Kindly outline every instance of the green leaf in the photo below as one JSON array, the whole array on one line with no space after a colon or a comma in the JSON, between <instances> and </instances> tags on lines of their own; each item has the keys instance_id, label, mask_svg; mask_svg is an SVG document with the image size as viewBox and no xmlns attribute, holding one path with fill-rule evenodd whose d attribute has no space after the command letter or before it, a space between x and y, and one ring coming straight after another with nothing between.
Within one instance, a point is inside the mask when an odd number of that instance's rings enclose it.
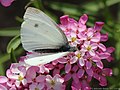
<instances>
[{"instance_id":1,"label":"green leaf","mask_svg":"<svg viewBox=\"0 0 120 90\"><path fill-rule=\"evenodd\" d=\"M5 75L4 69L2 64L0 64L0 76Z\"/></svg>"},{"instance_id":2,"label":"green leaf","mask_svg":"<svg viewBox=\"0 0 120 90\"><path fill-rule=\"evenodd\" d=\"M120 0L107 0L107 2L106 2L108 6L111 6L115 4L120 3Z\"/></svg>"},{"instance_id":3,"label":"green leaf","mask_svg":"<svg viewBox=\"0 0 120 90\"><path fill-rule=\"evenodd\" d=\"M19 46L21 42L20 43L20 39L19 35L18 35L14 37L9 43L7 47L7 53L11 53L12 48L14 50Z\"/></svg>"},{"instance_id":4,"label":"green leaf","mask_svg":"<svg viewBox=\"0 0 120 90\"><path fill-rule=\"evenodd\" d=\"M0 57L0 75L5 75L5 69L4 66L7 65L2 63L7 61L8 60L9 60L10 57L9 54L2 54Z\"/></svg>"},{"instance_id":5,"label":"green leaf","mask_svg":"<svg viewBox=\"0 0 120 90\"><path fill-rule=\"evenodd\" d=\"M44 10L42 9L44 9L42 4L42 0L33 0L32 3L36 8Z\"/></svg>"},{"instance_id":6,"label":"green leaf","mask_svg":"<svg viewBox=\"0 0 120 90\"><path fill-rule=\"evenodd\" d=\"M0 36L15 36L19 34L20 32L18 27L14 27L16 28L10 28L0 29Z\"/></svg>"},{"instance_id":7,"label":"green leaf","mask_svg":"<svg viewBox=\"0 0 120 90\"><path fill-rule=\"evenodd\" d=\"M103 1L101 0L97 0L99 1L96 0L96 1L95 3L95 0L94 0L88 3L89 2L87 2L83 4L82 5L82 6L85 10L93 12L97 12L101 9L104 9L104 6L101 1ZM106 0L106 2L107 6L109 7L115 4L120 2L120 0ZM105 0L103 0L104 2Z\"/></svg>"},{"instance_id":8,"label":"green leaf","mask_svg":"<svg viewBox=\"0 0 120 90\"><path fill-rule=\"evenodd\" d=\"M119 60L120 58L120 40L119 40L116 45L116 52L115 52L117 60Z\"/></svg>"},{"instance_id":9,"label":"green leaf","mask_svg":"<svg viewBox=\"0 0 120 90\"><path fill-rule=\"evenodd\" d=\"M10 59L10 58L9 54L2 54L0 57L0 64L1 64L9 59Z\"/></svg>"},{"instance_id":10,"label":"green leaf","mask_svg":"<svg viewBox=\"0 0 120 90\"><path fill-rule=\"evenodd\" d=\"M14 51L15 50L11 49L10 57L11 59L11 63L17 63L17 62Z\"/></svg>"},{"instance_id":11,"label":"green leaf","mask_svg":"<svg viewBox=\"0 0 120 90\"><path fill-rule=\"evenodd\" d=\"M48 5L48 7L52 8L52 9L64 12L64 14L68 14L71 15L69 14L77 15L81 15L81 13L82 9L78 6L73 4L64 3L54 2L49 2Z\"/></svg>"}]
</instances>

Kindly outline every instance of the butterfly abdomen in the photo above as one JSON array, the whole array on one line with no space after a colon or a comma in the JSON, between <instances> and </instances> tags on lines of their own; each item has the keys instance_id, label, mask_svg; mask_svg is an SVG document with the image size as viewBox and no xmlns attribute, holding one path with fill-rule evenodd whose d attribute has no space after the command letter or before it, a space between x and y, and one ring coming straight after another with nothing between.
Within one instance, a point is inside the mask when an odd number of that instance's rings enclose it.
<instances>
[{"instance_id":1,"label":"butterfly abdomen","mask_svg":"<svg viewBox=\"0 0 120 90\"><path fill-rule=\"evenodd\" d=\"M70 47L69 45L65 45L63 46L59 47L61 48L55 49L40 49L34 50L35 52L44 53L55 53L60 52L73 51L73 52L77 50L76 49L75 47Z\"/></svg>"}]
</instances>

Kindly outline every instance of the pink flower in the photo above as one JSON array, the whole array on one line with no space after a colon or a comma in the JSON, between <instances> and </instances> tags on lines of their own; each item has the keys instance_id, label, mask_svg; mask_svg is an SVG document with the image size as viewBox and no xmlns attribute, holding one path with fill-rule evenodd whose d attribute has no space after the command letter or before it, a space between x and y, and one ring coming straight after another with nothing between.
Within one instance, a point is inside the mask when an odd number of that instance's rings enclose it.
<instances>
[{"instance_id":1,"label":"pink flower","mask_svg":"<svg viewBox=\"0 0 120 90\"><path fill-rule=\"evenodd\" d=\"M77 72L78 68L77 64L76 66L75 64L72 69L71 69L69 73L66 73L64 78L66 82L67 81L71 79L72 77L73 79L73 81L77 83L79 82L79 79L76 72Z\"/></svg>"},{"instance_id":2,"label":"pink flower","mask_svg":"<svg viewBox=\"0 0 120 90\"><path fill-rule=\"evenodd\" d=\"M11 3L15 0L0 0L0 2L3 6L7 7L11 5Z\"/></svg>"},{"instance_id":3,"label":"pink flower","mask_svg":"<svg viewBox=\"0 0 120 90\"><path fill-rule=\"evenodd\" d=\"M92 77L93 75L93 71L91 67L89 69L88 66L80 66L78 63L79 68L77 72L78 79L79 78L83 78L83 76L87 74L88 77ZM86 73L85 74L85 72L86 72Z\"/></svg>"},{"instance_id":4,"label":"pink flower","mask_svg":"<svg viewBox=\"0 0 120 90\"><path fill-rule=\"evenodd\" d=\"M19 66L19 64L15 63L11 65L10 69L7 70L7 77L16 81L14 82L17 87L20 87L21 82L22 84L25 85L27 84L27 80L25 78L26 72L26 68L23 66Z\"/></svg>"},{"instance_id":5,"label":"pink flower","mask_svg":"<svg viewBox=\"0 0 120 90\"><path fill-rule=\"evenodd\" d=\"M100 57L97 55L94 56L89 59L96 63L97 67L101 68L102 70L103 68L103 64Z\"/></svg>"},{"instance_id":6,"label":"pink flower","mask_svg":"<svg viewBox=\"0 0 120 90\"><path fill-rule=\"evenodd\" d=\"M44 83L37 83L33 82L33 83L29 85L29 90L43 90L44 88Z\"/></svg>"},{"instance_id":7,"label":"pink flower","mask_svg":"<svg viewBox=\"0 0 120 90\"><path fill-rule=\"evenodd\" d=\"M45 78L45 76L43 75L37 75L38 72L39 74L39 67L35 66L32 66L27 70L26 77L28 83L37 82L44 82ZM32 71L32 75L31 73Z\"/></svg>"},{"instance_id":8,"label":"pink flower","mask_svg":"<svg viewBox=\"0 0 120 90\"><path fill-rule=\"evenodd\" d=\"M62 58L58 59L58 62L62 64L66 64L65 67L65 72L68 73L70 72L72 64L76 63L77 59L74 59L73 55L72 54L68 55L66 58Z\"/></svg>"},{"instance_id":9,"label":"pink flower","mask_svg":"<svg viewBox=\"0 0 120 90\"><path fill-rule=\"evenodd\" d=\"M76 47L78 43L79 45L80 41L77 37L76 32L72 32L67 36L69 43L70 41L70 45L73 47Z\"/></svg>"},{"instance_id":10,"label":"pink flower","mask_svg":"<svg viewBox=\"0 0 120 90\"><path fill-rule=\"evenodd\" d=\"M98 42L100 41L100 33L98 32L96 32L92 29L94 28L89 28L84 32L82 32L78 34L78 36L80 39L81 40L87 41Z\"/></svg>"},{"instance_id":11,"label":"pink flower","mask_svg":"<svg viewBox=\"0 0 120 90\"><path fill-rule=\"evenodd\" d=\"M84 15L80 17L78 24L78 32L82 32L86 30L86 25L85 25L88 19L88 17L85 13Z\"/></svg>"},{"instance_id":12,"label":"pink flower","mask_svg":"<svg viewBox=\"0 0 120 90\"><path fill-rule=\"evenodd\" d=\"M83 66L85 65L85 57L84 59L85 52L81 50L82 51L77 51L75 52L75 56L73 58L74 60L78 60L80 65Z\"/></svg>"},{"instance_id":13,"label":"pink flower","mask_svg":"<svg viewBox=\"0 0 120 90\"><path fill-rule=\"evenodd\" d=\"M112 74L112 70L108 68L104 68L103 70L99 68L95 67L92 68L94 73L93 76L93 77L99 81L100 82L99 85L104 86L108 85L107 84L107 81L105 76L111 76Z\"/></svg>"},{"instance_id":14,"label":"pink flower","mask_svg":"<svg viewBox=\"0 0 120 90\"><path fill-rule=\"evenodd\" d=\"M60 20L61 24L59 25L62 30L63 30L66 35L68 35L72 32L74 31L75 33L77 29L77 21L73 20L75 19L69 18L69 16L67 15L63 15L65 16L60 17Z\"/></svg>"},{"instance_id":15,"label":"pink flower","mask_svg":"<svg viewBox=\"0 0 120 90\"><path fill-rule=\"evenodd\" d=\"M47 64L46 67L51 70L53 70L53 76L57 75L55 74L60 74L61 69L65 66L62 64Z\"/></svg>"},{"instance_id":16,"label":"pink flower","mask_svg":"<svg viewBox=\"0 0 120 90\"><path fill-rule=\"evenodd\" d=\"M98 45L95 43L90 43L90 41L88 41L84 42L84 43L82 47L83 47L82 50L89 53L91 56L95 56L95 50L96 50Z\"/></svg>"},{"instance_id":17,"label":"pink flower","mask_svg":"<svg viewBox=\"0 0 120 90\"><path fill-rule=\"evenodd\" d=\"M65 86L63 84L64 80L63 77L62 79L60 75L56 74L53 78L49 75L46 76L46 82L47 90L53 90L51 89L58 90L65 90Z\"/></svg>"}]
</instances>

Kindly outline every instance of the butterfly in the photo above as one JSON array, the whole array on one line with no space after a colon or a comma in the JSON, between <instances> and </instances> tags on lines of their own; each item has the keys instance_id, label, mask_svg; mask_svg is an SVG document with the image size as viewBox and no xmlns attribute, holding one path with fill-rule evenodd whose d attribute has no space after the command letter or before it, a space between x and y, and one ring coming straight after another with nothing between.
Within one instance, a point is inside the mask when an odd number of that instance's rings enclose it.
<instances>
[{"instance_id":1,"label":"butterfly","mask_svg":"<svg viewBox=\"0 0 120 90\"><path fill-rule=\"evenodd\" d=\"M65 56L70 53L70 52L74 50L72 46L71 48L68 42L67 38L64 33L54 21L48 16L40 10L32 7L28 7L24 15L24 21L21 26L21 41L24 49L29 52L34 52L43 53L41 54L34 55L26 59L25 62L27 64L35 66L38 65L50 63L50 62L55 60L61 57Z\"/></svg>"}]
</instances>

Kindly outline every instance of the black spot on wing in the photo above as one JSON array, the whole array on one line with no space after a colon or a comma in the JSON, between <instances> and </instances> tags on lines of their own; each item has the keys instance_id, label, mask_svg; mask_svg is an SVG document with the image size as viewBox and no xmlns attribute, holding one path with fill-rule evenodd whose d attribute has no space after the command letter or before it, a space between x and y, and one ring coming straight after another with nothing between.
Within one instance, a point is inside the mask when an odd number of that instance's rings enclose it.
<instances>
[{"instance_id":1,"label":"black spot on wing","mask_svg":"<svg viewBox=\"0 0 120 90\"><path fill-rule=\"evenodd\" d=\"M33 26L37 28L37 27L40 25L36 24Z\"/></svg>"}]
</instances>

